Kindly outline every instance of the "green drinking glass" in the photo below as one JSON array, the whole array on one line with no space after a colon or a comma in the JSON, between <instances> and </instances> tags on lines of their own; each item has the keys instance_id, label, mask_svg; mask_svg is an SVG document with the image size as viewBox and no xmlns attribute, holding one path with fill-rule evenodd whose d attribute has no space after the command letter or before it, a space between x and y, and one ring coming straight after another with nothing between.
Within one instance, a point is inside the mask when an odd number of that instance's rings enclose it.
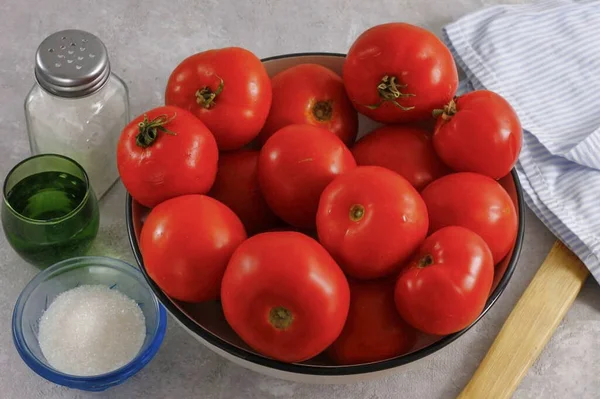
<instances>
[{"instance_id":1,"label":"green drinking glass","mask_svg":"<svg viewBox=\"0 0 600 399\"><path fill-rule=\"evenodd\" d=\"M15 166L8 174L4 182L1 215L3 229L8 241L12 247L23 259L40 268L44 268L59 261L86 253L97 234L99 226L99 211L97 199L92 189L85 171L77 162L61 155L51 154L41 154L26 159Z\"/></svg>"}]
</instances>

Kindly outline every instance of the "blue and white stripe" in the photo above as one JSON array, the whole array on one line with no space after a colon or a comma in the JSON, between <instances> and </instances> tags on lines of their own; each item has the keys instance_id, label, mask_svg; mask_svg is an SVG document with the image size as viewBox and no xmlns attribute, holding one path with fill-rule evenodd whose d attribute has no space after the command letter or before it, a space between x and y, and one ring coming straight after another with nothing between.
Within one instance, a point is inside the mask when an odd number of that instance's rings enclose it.
<instances>
[{"instance_id":1,"label":"blue and white stripe","mask_svg":"<svg viewBox=\"0 0 600 399\"><path fill-rule=\"evenodd\" d=\"M555 235L561 239L587 266L595 278L600 282L600 1L581 1L551 0L532 4L490 7L466 16L444 28L443 37L468 79L461 90L487 89L499 93L509 101L518 114L524 129L523 149L517 165L517 170L524 189L527 204Z\"/></svg>"}]
</instances>

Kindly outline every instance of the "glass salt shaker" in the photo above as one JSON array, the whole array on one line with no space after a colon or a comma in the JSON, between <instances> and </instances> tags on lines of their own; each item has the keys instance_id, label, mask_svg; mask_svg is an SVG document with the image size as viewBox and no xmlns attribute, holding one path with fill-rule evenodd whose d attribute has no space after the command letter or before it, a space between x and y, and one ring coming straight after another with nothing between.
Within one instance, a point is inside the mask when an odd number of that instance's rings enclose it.
<instances>
[{"instance_id":1,"label":"glass salt shaker","mask_svg":"<svg viewBox=\"0 0 600 399\"><path fill-rule=\"evenodd\" d=\"M98 198L102 197L117 180L119 176L116 163L116 148L121 131L130 120L128 90L125 83L111 71L107 50L102 41L93 34L79 30L65 30L54 33L42 41L36 52L35 74L36 82L25 100L25 110L30 146L32 154L47 153L54 153L63 155L73 159L83 166L89 177L91 185Z\"/></svg>"}]
</instances>

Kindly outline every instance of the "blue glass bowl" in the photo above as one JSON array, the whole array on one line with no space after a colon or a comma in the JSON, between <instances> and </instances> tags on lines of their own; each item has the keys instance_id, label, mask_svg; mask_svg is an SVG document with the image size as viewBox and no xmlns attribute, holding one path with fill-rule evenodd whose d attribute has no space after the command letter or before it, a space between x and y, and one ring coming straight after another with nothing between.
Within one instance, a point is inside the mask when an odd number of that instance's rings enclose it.
<instances>
[{"instance_id":1,"label":"blue glass bowl","mask_svg":"<svg viewBox=\"0 0 600 399\"><path fill-rule=\"evenodd\" d=\"M25 363L36 373L51 382L71 388L87 391L102 391L122 383L142 369L156 354L164 338L167 322L166 311L156 298L139 270L127 263L113 258L84 256L70 259L57 263L41 272L29 282L20 295L13 310L12 329L14 343L19 354ZM147 331L145 340L139 353L131 362L116 370L105 374L94 376L75 376L61 373L48 364L42 353L37 340L39 321L44 311L60 293L84 284L101 284L118 290L137 302L144 313Z\"/></svg>"}]
</instances>

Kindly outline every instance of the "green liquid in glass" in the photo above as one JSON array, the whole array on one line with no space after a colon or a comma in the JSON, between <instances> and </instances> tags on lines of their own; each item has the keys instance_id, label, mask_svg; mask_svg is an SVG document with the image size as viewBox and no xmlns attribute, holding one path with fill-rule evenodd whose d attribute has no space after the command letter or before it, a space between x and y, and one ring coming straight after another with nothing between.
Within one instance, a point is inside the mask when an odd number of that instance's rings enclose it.
<instances>
[{"instance_id":1,"label":"green liquid in glass","mask_svg":"<svg viewBox=\"0 0 600 399\"><path fill-rule=\"evenodd\" d=\"M7 202L23 218L7 217L3 214L3 223L7 237L14 249L26 260L35 265L47 266L67 258L85 253L91 244L97 233L99 225L99 213L97 203L92 190L86 196L87 186L85 181L69 173L50 171L31 175L18 182L6 195Z\"/></svg>"},{"instance_id":2,"label":"green liquid in glass","mask_svg":"<svg viewBox=\"0 0 600 399\"><path fill-rule=\"evenodd\" d=\"M86 193L86 185L84 181L70 174L59 172L42 172L28 177L16 184L14 188L7 193L7 198L13 209L21 215L27 218L39 221L47 221L64 217L77 208L84 198Z\"/></svg>"}]
</instances>

